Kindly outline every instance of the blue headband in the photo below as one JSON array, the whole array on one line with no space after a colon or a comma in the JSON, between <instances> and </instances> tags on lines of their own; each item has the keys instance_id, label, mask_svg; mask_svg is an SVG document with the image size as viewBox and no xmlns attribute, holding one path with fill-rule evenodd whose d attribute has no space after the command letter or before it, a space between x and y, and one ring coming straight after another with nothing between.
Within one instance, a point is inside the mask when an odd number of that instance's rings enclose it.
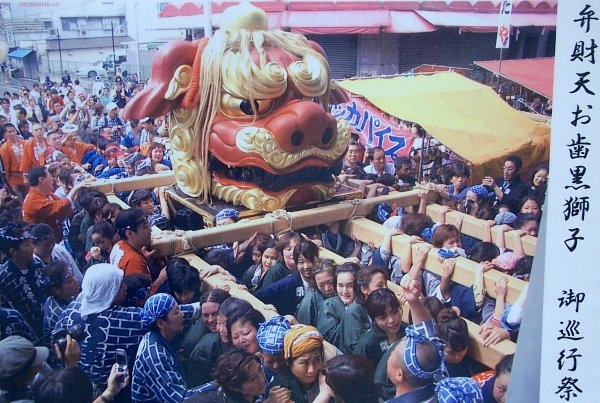
<instances>
[{"instance_id":1,"label":"blue headband","mask_svg":"<svg viewBox=\"0 0 600 403\"><path fill-rule=\"evenodd\" d=\"M438 382L435 389L439 403L484 403L481 387L471 378L461 377L454 377L452 378L446 378Z\"/></svg>"},{"instance_id":2,"label":"blue headband","mask_svg":"<svg viewBox=\"0 0 600 403\"><path fill-rule=\"evenodd\" d=\"M256 335L260 349L264 352L271 355L281 355L284 351L284 339L285 335L291 328L289 321L283 316L275 316L266 322L260 323L260 325Z\"/></svg>"},{"instance_id":3,"label":"blue headband","mask_svg":"<svg viewBox=\"0 0 600 403\"><path fill-rule=\"evenodd\" d=\"M512 224L516 221L517 217L514 213L510 212L500 212L495 216L494 220L497 225L508 224Z\"/></svg>"},{"instance_id":4,"label":"blue headband","mask_svg":"<svg viewBox=\"0 0 600 403\"><path fill-rule=\"evenodd\" d=\"M415 330L413 326L409 325L405 331L406 337L406 342L403 353L404 361L409 372L420 379L431 379L438 380L448 376L445 364L444 351L444 344L441 339L435 338L430 339ZM417 360L416 347L418 343L432 343L437 349L440 356L441 362L440 366L436 370L429 372L422 370Z\"/></svg>"},{"instance_id":5,"label":"blue headband","mask_svg":"<svg viewBox=\"0 0 600 403\"><path fill-rule=\"evenodd\" d=\"M456 258L460 256L465 257L466 257L466 253L465 253L464 249L456 247L452 248L441 248L438 250L438 254L441 258L445 259Z\"/></svg>"},{"instance_id":6,"label":"blue headband","mask_svg":"<svg viewBox=\"0 0 600 403\"><path fill-rule=\"evenodd\" d=\"M167 315L169 311L177 305L176 300L171 295L163 293L159 293L150 297L145 303L140 313L143 326L147 328L157 321L159 319Z\"/></svg>"},{"instance_id":7,"label":"blue headband","mask_svg":"<svg viewBox=\"0 0 600 403\"><path fill-rule=\"evenodd\" d=\"M227 218L230 218L236 221L239 219L239 213L238 211L234 209L227 208L222 210L216 215L215 220L217 222Z\"/></svg>"},{"instance_id":8,"label":"blue headband","mask_svg":"<svg viewBox=\"0 0 600 403\"><path fill-rule=\"evenodd\" d=\"M469 191L474 193L480 198L485 199L489 197L494 192L489 192L487 188L482 185L475 185L471 187L470 186Z\"/></svg>"}]
</instances>

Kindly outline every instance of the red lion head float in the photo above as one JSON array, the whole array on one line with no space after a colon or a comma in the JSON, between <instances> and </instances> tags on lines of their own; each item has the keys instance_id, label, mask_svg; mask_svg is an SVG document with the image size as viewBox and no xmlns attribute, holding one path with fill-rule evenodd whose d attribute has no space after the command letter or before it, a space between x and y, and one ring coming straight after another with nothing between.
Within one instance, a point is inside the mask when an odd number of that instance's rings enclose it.
<instances>
[{"instance_id":1,"label":"red lion head float","mask_svg":"<svg viewBox=\"0 0 600 403\"><path fill-rule=\"evenodd\" d=\"M322 48L300 35L277 30L268 31L266 12L247 3L231 7L224 13L221 27L212 38L204 38L196 42L176 41L161 49L153 61L152 79L147 87L127 104L123 115L130 118L168 114L173 165L178 186L187 194L207 202L210 196L252 209L271 211L289 206L330 199L335 194L333 176L338 173L351 134L347 122L337 122L327 109L331 88L329 68Z\"/></svg>"}]
</instances>

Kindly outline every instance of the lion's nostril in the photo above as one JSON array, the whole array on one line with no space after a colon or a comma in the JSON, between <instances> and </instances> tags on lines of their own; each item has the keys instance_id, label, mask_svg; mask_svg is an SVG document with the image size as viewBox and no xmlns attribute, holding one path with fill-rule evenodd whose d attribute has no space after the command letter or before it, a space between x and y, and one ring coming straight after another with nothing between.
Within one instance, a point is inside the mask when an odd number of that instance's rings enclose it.
<instances>
[{"instance_id":1,"label":"lion's nostril","mask_svg":"<svg viewBox=\"0 0 600 403\"><path fill-rule=\"evenodd\" d=\"M331 127L327 127L324 132L322 136L322 144L326 145L327 144L332 140L333 136L333 130Z\"/></svg>"},{"instance_id":2,"label":"lion's nostril","mask_svg":"<svg viewBox=\"0 0 600 403\"><path fill-rule=\"evenodd\" d=\"M300 146L301 145L303 141L304 135L301 131L297 131L293 133L291 137L291 141L292 145L296 146Z\"/></svg>"}]
</instances>

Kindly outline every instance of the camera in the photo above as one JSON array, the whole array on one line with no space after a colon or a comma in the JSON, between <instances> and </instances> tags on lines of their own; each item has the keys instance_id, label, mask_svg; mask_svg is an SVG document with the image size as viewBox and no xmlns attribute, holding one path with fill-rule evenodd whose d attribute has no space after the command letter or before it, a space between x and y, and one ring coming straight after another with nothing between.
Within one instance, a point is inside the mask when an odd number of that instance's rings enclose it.
<instances>
[{"instance_id":1,"label":"camera","mask_svg":"<svg viewBox=\"0 0 600 403\"><path fill-rule=\"evenodd\" d=\"M62 329L54 330L51 335L53 344L58 344L60 350L63 355L66 349L67 341L67 335L78 342L80 342L84 339L86 335L83 326L79 324L75 324L67 329Z\"/></svg>"},{"instance_id":2,"label":"camera","mask_svg":"<svg viewBox=\"0 0 600 403\"><path fill-rule=\"evenodd\" d=\"M125 380L125 373L127 372L128 366L128 360L126 352L124 349L120 348L116 349L115 358L116 356L116 362L118 366L118 372L123 374L124 375L120 375L118 381L120 382L124 382Z\"/></svg>"}]
</instances>

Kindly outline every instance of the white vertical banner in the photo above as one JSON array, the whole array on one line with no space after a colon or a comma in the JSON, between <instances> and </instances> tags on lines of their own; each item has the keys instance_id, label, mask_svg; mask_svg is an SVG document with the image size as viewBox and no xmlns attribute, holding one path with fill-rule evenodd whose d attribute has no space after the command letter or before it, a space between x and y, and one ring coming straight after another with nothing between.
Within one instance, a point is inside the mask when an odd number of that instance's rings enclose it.
<instances>
[{"instance_id":1,"label":"white vertical banner","mask_svg":"<svg viewBox=\"0 0 600 403\"><path fill-rule=\"evenodd\" d=\"M596 102L600 96L600 60L596 60L597 41L600 36L600 3L587 0L560 1L558 13L550 169L547 210L546 251L544 273L544 308L543 312L540 387L540 402L588 402L599 401L600 387L598 380L598 341L600 337L600 322L597 317L600 310L600 271L598 267L598 241L600 237L600 208L595 203L600 201L598 173L600 169L600 102Z\"/></svg>"},{"instance_id":2,"label":"white vertical banner","mask_svg":"<svg viewBox=\"0 0 600 403\"><path fill-rule=\"evenodd\" d=\"M512 0L502 0L500 7L499 19L498 26L496 42L496 48L502 48L504 49L509 48L510 42L510 19L512 11Z\"/></svg>"}]
</instances>

